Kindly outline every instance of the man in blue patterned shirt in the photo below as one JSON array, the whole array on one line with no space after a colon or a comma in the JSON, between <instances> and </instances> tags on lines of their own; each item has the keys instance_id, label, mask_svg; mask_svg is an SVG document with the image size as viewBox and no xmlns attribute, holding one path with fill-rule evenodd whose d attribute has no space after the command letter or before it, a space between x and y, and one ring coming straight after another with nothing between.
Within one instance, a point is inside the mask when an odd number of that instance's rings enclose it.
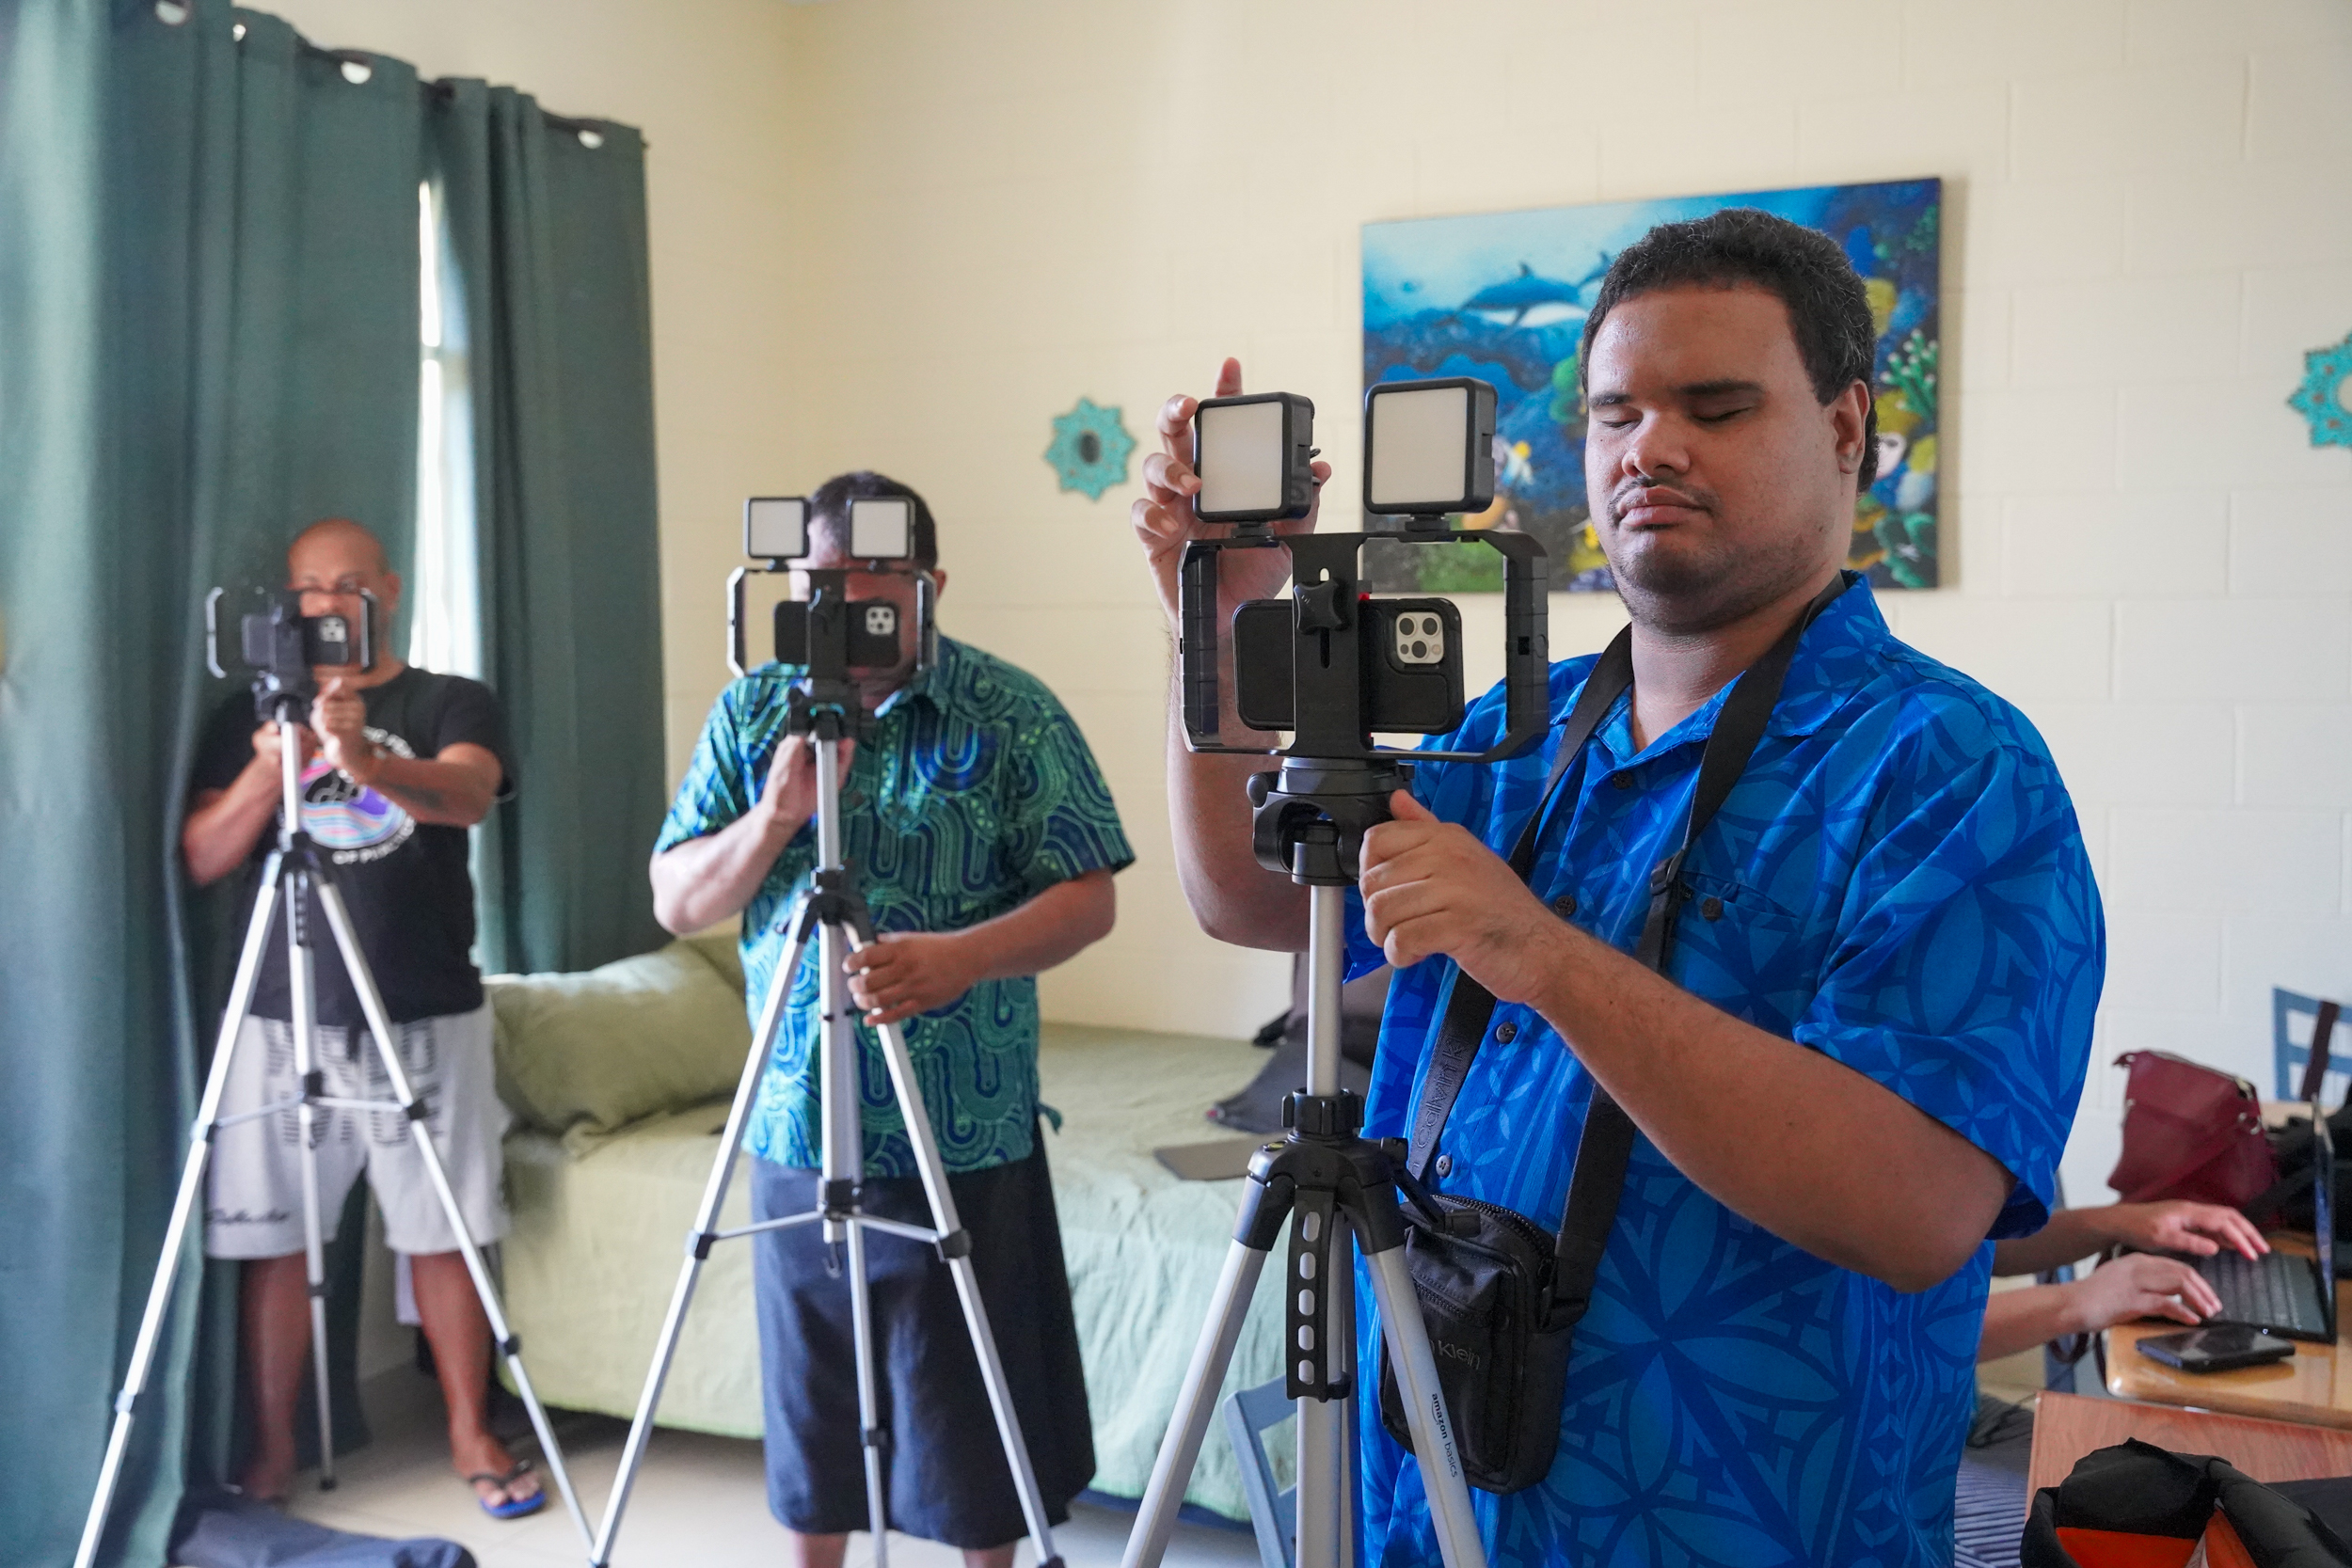
<instances>
[{"instance_id":1,"label":"man in blue patterned shirt","mask_svg":"<svg viewBox=\"0 0 2352 1568\"><path fill-rule=\"evenodd\" d=\"M1472 1494L1489 1555L1502 1564L1933 1564L1950 1560L1954 1488L1992 1244L2042 1226L2082 1083L2105 958L2100 903L2068 795L2040 736L2008 703L1892 638L1866 585L1852 579L1804 632L1753 761L1684 865L1690 890L1662 977L1630 957L1649 904L1648 869L1678 844L1702 752L1732 684L1836 578L1872 460L1872 325L1861 283L1827 238L1749 210L1656 230L1615 260L1590 315L1580 358L1590 407L1585 470L1598 535L1631 619L1633 684L1605 717L1543 821L1529 884L1502 859L1543 793L1551 746L1502 767L1424 764L1364 843L1350 965L1397 964L1368 1107L1368 1136L1406 1132L1453 986L1467 973L1499 1000L1431 1164L1437 1185L1555 1224L1596 1080L1640 1131L1587 1316L1577 1325L1556 1460L1540 1484L1505 1497ZM1170 750L1179 849L1197 912L1213 935L1279 950L1305 945L1306 895L1251 859L1239 760ZM1438 1560L1420 1473L1365 1402L1361 1430L1365 1560L1417 1564ZM1136 520L1168 607L1198 484L1179 445L1194 403L1168 403ZM1228 602L1275 590L1260 552L1226 552ZM1502 731L1499 689L1442 746L1481 748ZM1552 713L1566 716L1597 661L1583 657L1552 668ZM1359 1364L1373 1377L1378 1328L1365 1312ZM1226 362L1219 395L1239 390L1239 366Z\"/></svg>"},{"instance_id":2,"label":"man in blue patterned shirt","mask_svg":"<svg viewBox=\"0 0 2352 1568\"><path fill-rule=\"evenodd\" d=\"M860 699L873 717L866 745L843 742L843 845L879 938L847 961L860 1042L866 1212L926 1226L930 1218L874 1027L900 1022L955 1196L1049 1518L1058 1524L1094 1470L1084 1383L1038 1117L1037 975L1106 934L1114 917L1113 874L1134 859L1089 749L1063 708L1034 676L946 637L934 668L916 673L914 575L850 569L849 598L895 604L904 644L898 667L860 676ZM672 931L694 931L740 911L748 1007L755 1021L787 942L783 925L815 870L813 742L786 735L787 692L800 669L769 663L731 685L717 701L657 845L651 869L658 916ZM929 1247L876 1234L868 1243L892 1528L964 1548L968 1563L1007 1568L1025 1527L1001 1449L987 1440L993 1423L948 1273ZM848 1292L814 1227L762 1233L753 1242L765 1387L771 1504L802 1564L838 1568L849 1530L867 1528ZM798 974L748 1127L756 1216L779 1217L814 1209L821 1152L817 952L813 942ZM812 568L850 567L845 536L851 499L899 495L915 503L914 566L941 589L933 518L915 492L868 472L833 479L810 497Z\"/></svg>"}]
</instances>

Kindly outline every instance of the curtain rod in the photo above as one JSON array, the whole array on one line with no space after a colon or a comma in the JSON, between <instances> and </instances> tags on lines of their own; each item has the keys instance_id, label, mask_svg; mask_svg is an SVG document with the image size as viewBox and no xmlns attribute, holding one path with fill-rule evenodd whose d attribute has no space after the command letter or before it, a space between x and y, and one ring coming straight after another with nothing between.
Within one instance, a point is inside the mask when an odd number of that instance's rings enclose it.
<instances>
[{"instance_id":1,"label":"curtain rod","mask_svg":"<svg viewBox=\"0 0 2352 1568\"><path fill-rule=\"evenodd\" d=\"M317 44L296 31L293 35L297 47L312 55L338 62L354 85L363 84L373 72L375 55L368 51L334 48ZM593 149L602 147L605 131L612 122L561 116L541 107L539 112L548 126L579 136L583 145ZM153 8L155 17L168 26L184 24L192 13L187 0L155 0ZM442 80L419 81L423 89L444 99L453 96L454 89ZM232 23L232 38L241 42L246 34L244 23ZM351 68L358 67L361 74L352 76Z\"/></svg>"},{"instance_id":2,"label":"curtain rod","mask_svg":"<svg viewBox=\"0 0 2352 1568\"><path fill-rule=\"evenodd\" d=\"M587 133L600 137L613 122L592 119L565 117L541 106L538 111L546 123L552 128L573 134ZM419 83L423 90L438 98L448 99L454 97L454 87L445 79L437 79Z\"/></svg>"}]
</instances>

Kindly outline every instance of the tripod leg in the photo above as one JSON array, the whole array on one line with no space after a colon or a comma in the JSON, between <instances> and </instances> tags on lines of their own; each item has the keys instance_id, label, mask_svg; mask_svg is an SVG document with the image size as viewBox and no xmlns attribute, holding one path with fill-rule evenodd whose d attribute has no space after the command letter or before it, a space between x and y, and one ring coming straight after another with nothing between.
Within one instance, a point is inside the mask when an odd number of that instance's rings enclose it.
<instances>
[{"instance_id":1,"label":"tripod leg","mask_svg":"<svg viewBox=\"0 0 2352 1568\"><path fill-rule=\"evenodd\" d=\"M888 1560L887 1491L883 1468L886 1433L882 1422L876 1370L870 1287L866 1272L865 1227L850 1224L846 1236L847 1261L851 1297L852 1324L864 1465L868 1504L868 1522L876 1568L886 1568Z\"/></svg>"},{"instance_id":2,"label":"tripod leg","mask_svg":"<svg viewBox=\"0 0 2352 1568\"><path fill-rule=\"evenodd\" d=\"M714 1163L686 1245L686 1252L590 1558L591 1568L607 1568L633 1482L649 1439L654 1417L704 1259L707 1257L731 1180L751 1106L771 1053L785 1006L807 942L804 933L794 942L784 962L774 971ZM800 929L797 912L787 928Z\"/></svg>"},{"instance_id":3,"label":"tripod leg","mask_svg":"<svg viewBox=\"0 0 2352 1568\"><path fill-rule=\"evenodd\" d=\"M1453 1438L1419 1302L1406 1269L1402 1245L1365 1255L1407 1420L1445 1568L1486 1568L1483 1544Z\"/></svg>"},{"instance_id":4,"label":"tripod leg","mask_svg":"<svg viewBox=\"0 0 2352 1568\"><path fill-rule=\"evenodd\" d=\"M1355 1255L1354 1228L1343 1212L1334 1212L1332 1256L1340 1265L1334 1272L1328 1289L1329 1375L1354 1389L1357 1331L1355 1308L1356 1282L1352 1260ZM1359 1500L1357 1397L1352 1391L1346 1398L1333 1402L1338 1410L1338 1432L1333 1459L1338 1478L1338 1559L1343 1565L1356 1562L1356 1525Z\"/></svg>"},{"instance_id":5,"label":"tripod leg","mask_svg":"<svg viewBox=\"0 0 2352 1568\"><path fill-rule=\"evenodd\" d=\"M217 1118L238 1035L251 1000L278 902L279 859L274 852L265 866L191 1135L191 1140L156 1268L122 1385L115 1402L115 1415L100 1475L74 1560L74 1568L92 1568L125 1455L136 1403L149 1379L163 1323L171 1302L193 1215L201 1196Z\"/></svg>"},{"instance_id":6,"label":"tripod leg","mask_svg":"<svg viewBox=\"0 0 2352 1568\"><path fill-rule=\"evenodd\" d=\"M289 967L295 1073L303 1090L296 1111L299 1132L305 1256L316 1410L320 1433L320 1488L332 1491L336 1484L326 1307L323 1227L317 1167L317 1106L312 1102L320 1088L316 1038L316 990L304 889L316 885L309 872L295 872L288 900Z\"/></svg>"},{"instance_id":7,"label":"tripod leg","mask_svg":"<svg viewBox=\"0 0 2352 1568\"><path fill-rule=\"evenodd\" d=\"M1169 1543L1187 1481L1192 1473L1268 1252L1233 1242L1212 1296L1209 1314L1173 1412L1122 1559L1122 1568L1158 1568Z\"/></svg>"},{"instance_id":8,"label":"tripod leg","mask_svg":"<svg viewBox=\"0 0 2352 1568\"><path fill-rule=\"evenodd\" d=\"M902 1030L894 1023L880 1029L892 1083L946 1258L1022 1508L1041 1564L1057 1563L1050 1525L989 1321L943 1162L920 1094Z\"/></svg>"},{"instance_id":9,"label":"tripod leg","mask_svg":"<svg viewBox=\"0 0 2352 1568\"><path fill-rule=\"evenodd\" d=\"M1351 1396L1326 1400L1303 1399L1296 1402L1297 1491L1295 1560L1301 1565L1352 1564L1354 1501L1351 1445L1355 1403ZM1327 1388L1353 1386L1355 1364L1352 1250L1352 1231L1343 1211L1331 1214L1330 1267L1325 1285L1327 1343L1312 1350L1325 1360ZM1285 1347L1295 1355L1302 1347Z\"/></svg>"},{"instance_id":10,"label":"tripod leg","mask_svg":"<svg viewBox=\"0 0 2352 1568\"><path fill-rule=\"evenodd\" d=\"M331 882L320 879L317 889L342 958L374 1039L380 1062L407 1117L411 1135L459 1247L496 1344L527 1410L547 1465L584 1544L592 1544L591 1531L573 1488L560 1447L521 1359L518 1340L509 1326L480 1250L472 1237L427 1126L425 1108L415 1097L397 1049L396 1036L340 894Z\"/></svg>"}]
</instances>

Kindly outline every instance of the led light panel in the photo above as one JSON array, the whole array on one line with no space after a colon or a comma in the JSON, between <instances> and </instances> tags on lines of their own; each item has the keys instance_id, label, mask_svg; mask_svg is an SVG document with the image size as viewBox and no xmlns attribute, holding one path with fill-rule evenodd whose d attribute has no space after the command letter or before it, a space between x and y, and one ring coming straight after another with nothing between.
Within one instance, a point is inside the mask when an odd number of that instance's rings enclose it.
<instances>
[{"instance_id":1,"label":"led light panel","mask_svg":"<svg viewBox=\"0 0 2352 1568\"><path fill-rule=\"evenodd\" d=\"M1366 496L1371 509L1381 514L1438 513L1460 510L1470 490L1468 447L1472 436L1470 388L1454 385L1385 392L1375 387L1370 399L1369 437L1371 455Z\"/></svg>"},{"instance_id":2,"label":"led light panel","mask_svg":"<svg viewBox=\"0 0 2352 1568\"><path fill-rule=\"evenodd\" d=\"M855 499L850 502L849 555L858 560L898 560L913 555L914 504L903 497Z\"/></svg>"},{"instance_id":3,"label":"led light panel","mask_svg":"<svg viewBox=\"0 0 2352 1568\"><path fill-rule=\"evenodd\" d=\"M1284 504L1284 408L1279 402L1266 401L1200 408L1198 418L1201 488L1196 498L1196 508L1204 516L1240 513L1273 513Z\"/></svg>"},{"instance_id":4,"label":"led light panel","mask_svg":"<svg viewBox=\"0 0 2352 1568\"><path fill-rule=\"evenodd\" d=\"M807 504L804 498L752 498L745 502L745 555L756 560L781 561L802 558L807 553Z\"/></svg>"}]
</instances>

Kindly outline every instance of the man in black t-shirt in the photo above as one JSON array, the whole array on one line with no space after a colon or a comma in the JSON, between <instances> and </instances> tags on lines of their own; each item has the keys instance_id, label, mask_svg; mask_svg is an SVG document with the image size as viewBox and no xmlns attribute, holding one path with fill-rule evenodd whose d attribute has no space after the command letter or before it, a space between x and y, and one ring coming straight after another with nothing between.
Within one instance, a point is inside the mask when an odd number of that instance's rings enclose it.
<instances>
[{"instance_id":1,"label":"man in black t-shirt","mask_svg":"<svg viewBox=\"0 0 2352 1568\"><path fill-rule=\"evenodd\" d=\"M384 654L372 671L318 668L319 693L302 733L302 824L327 858L398 1039L396 1045L474 1241L487 1243L504 1234L500 1142L507 1119L493 1088L491 1013L470 955L475 930L467 830L513 791L514 774L497 699L476 681L418 670ZM544 1506L538 1481L498 1443L486 1425L489 1329L451 1228L402 1117L321 1108L314 1132L323 1222L329 1239L351 1184L365 1168L393 1249L409 1256L418 1314L432 1348L448 1408L453 1461L491 1513L508 1518ZM246 1260L241 1290L243 1350L259 1436L240 1481L249 1496L282 1498L294 1476L294 1410L309 1355L310 1323L303 1248L300 1136L296 1112L291 1109L225 1127L215 1140L207 1213L207 1254ZM242 871L249 912L262 863L276 842L282 787L278 736L240 691L215 712L200 748L181 846L199 885ZM303 531L288 551L289 580L306 615L367 613L363 591L376 596L379 637L397 610L401 587L374 536L356 522L328 518ZM283 909L273 928L221 1107L224 1118L296 1096ZM316 899L317 1057L328 1098L389 1101L392 1093Z\"/></svg>"}]
</instances>

